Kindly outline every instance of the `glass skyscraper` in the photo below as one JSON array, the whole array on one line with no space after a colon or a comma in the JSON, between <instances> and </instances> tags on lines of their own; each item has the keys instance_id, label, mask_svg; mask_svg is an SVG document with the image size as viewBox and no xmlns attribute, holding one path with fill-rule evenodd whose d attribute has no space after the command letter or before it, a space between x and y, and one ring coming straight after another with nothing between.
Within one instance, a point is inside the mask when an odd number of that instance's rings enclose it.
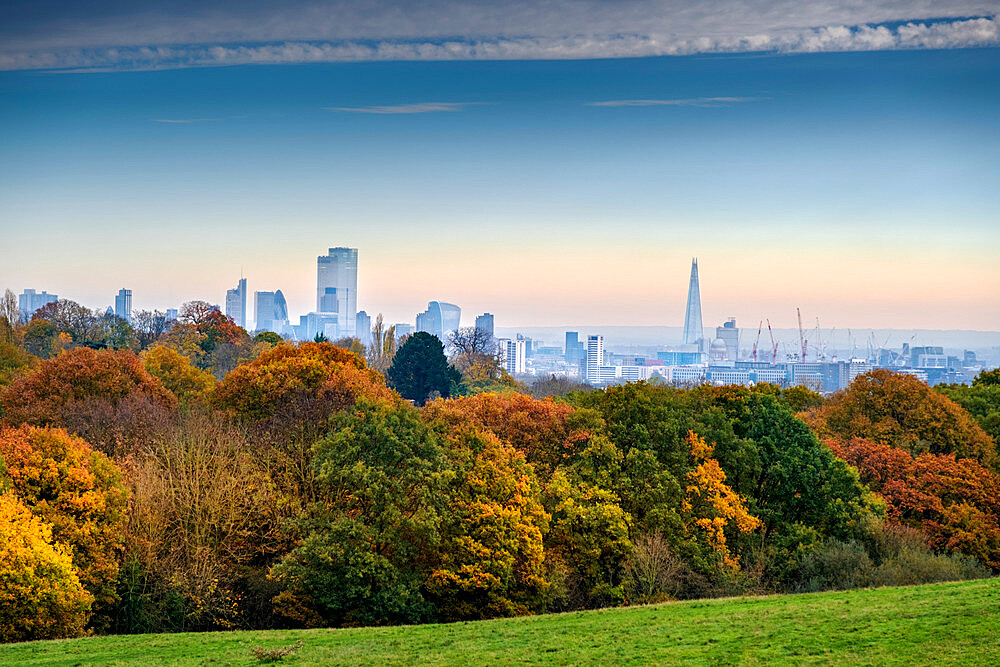
<instances>
[{"instance_id":1,"label":"glass skyscraper","mask_svg":"<svg viewBox=\"0 0 1000 667\"><path fill-rule=\"evenodd\" d=\"M426 332L436 336L443 343L447 343L449 333L458 331L460 325L461 309L456 305L444 302L430 301L426 311L417 315L416 322L416 330Z\"/></svg>"},{"instance_id":2,"label":"glass skyscraper","mask_svg":"<svg viewBox=\"0 0 1000 667\"><path fill-rule=\"evenodd\" d=\"M121 288L115 298L115 315L124 320L131 322L132 302L132 290Z\"/></svg>"},{"instance_id":3,"label":"glass skyscraper","mask_svg":"<svg viewBox=\"0 0 1000 667\"><path fill-rule=\"evenodd\" d=\"M338 317L338 337L356 336L358 248L335 247L329 249L328 256L319 256L317 262L317 313L336 313Z\"/></svg>"},{"instance_id":4,"label":"glass skyscraper","mask_svg":"<svg viewBox=\"0 0 1000 667\"><path fill-rule=\"evenodd\" d=\"M236 288L227 290L226 299L226 309L225 314L231 318L239 327L247 328L247 305L246 278L241 278Z\"/></svg>"},{"instance_id":5,"label":"glass skyscraper","mask_svg":"<svg viewBox=\"0 0 1000 667\"><path fill-rule=\"evenodd\" d=\"M701 346L703 337L703 327L697 258L693 258L692 263L685 317L683 337L683 344L691 344Z\"/></svg>"}]
</instances>

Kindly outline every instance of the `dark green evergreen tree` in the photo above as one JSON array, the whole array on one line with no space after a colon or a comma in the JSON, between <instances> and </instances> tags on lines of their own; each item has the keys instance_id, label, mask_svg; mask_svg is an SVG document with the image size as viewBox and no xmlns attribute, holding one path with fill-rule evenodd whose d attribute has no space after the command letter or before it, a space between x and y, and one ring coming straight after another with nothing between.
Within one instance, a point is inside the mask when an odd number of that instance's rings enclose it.
<instances>
[{"instance_id":1,"label":"dark green evergreen tree","mask_svg":"<svg viewBox=\"0 0 1000 667\"><path fill-rule=\"evenodd\" d=\"M406 398L412 400L418 405L422 405L434 394L447 398L455 393L461 378L460 372L449 364L444 354L442 342L435 336L425 332L418 332L408 338L405 344L397 351L387 374L388 384Z\"/></svg>"}]
</instances>

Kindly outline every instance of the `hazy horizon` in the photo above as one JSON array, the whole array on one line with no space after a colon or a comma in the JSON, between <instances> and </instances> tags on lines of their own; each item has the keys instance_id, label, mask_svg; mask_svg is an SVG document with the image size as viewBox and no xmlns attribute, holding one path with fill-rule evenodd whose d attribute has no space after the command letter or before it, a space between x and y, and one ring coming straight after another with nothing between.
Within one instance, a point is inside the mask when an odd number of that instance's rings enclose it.
<instances>
[{"instance_id":1,"label":"hazy horizon","mask_svg":"<svg viewBox=\"0 0 1000 667\"><path fill-rule=\"evenodd\" d=\"M824 326L1000 330L1000 28L994 3L790 3L774 0L707 5L661 0L630 0L612 11L599 3L511 2L492 10L460 0L414 5L381 0L362 12L352 3L299 0L285 7L263 3L184 4L185 11L149 4L45 2L0 8L5 34L0 53L0 287L43 289L94 307L111 304L119 287L132 288L136 309L162 308L197 298L221 304L243 274L250 292L283 290L292 318L315 309L316 258L332 246L359 247L358 308L408 323L433 299L459 304L467 318L486 310L513 324L585 321L641 326L681 324L691 257L699 257L705 325L733 316L747 325L768 317L776 327L795 327L795 307Z\"/></svg>"}]
</instances>

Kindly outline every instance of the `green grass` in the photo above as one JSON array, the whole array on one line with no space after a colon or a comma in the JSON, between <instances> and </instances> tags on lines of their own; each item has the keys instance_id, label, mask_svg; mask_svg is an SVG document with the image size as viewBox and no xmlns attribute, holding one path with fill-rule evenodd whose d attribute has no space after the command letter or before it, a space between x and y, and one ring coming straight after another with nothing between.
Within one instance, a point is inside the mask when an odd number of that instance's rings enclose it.
<instances>
[{"instance_id":1,"label":"green grass","mask_svg":"<svg viewBox=\"0 0 1000 667\"><path fill-rule=\"evenodd\" d=\"M667 603L660 605L454 624L360 629L192 633L165 635L109 636L0 646L0 665L142 664L147 665L261 665L250 653L256 645L275 648L303 641L303 646L279 664L396 664L400 665L481 664L663 664L686 663L729 664L931 664L1000 665L1000 578L957 583L812 594Z\"/></svg>"}]
</instances>

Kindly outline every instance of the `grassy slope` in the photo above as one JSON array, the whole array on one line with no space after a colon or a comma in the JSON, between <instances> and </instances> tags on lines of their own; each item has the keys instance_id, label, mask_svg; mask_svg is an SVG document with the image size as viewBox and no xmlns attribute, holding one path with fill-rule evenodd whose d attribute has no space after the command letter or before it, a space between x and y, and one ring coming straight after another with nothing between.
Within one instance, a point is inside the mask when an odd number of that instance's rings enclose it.
<instances>
[{"instance_id":1,"label":"grassy slope","mask_svg":"<svg viewBox=\"0 0 1000 667\"><path fill-rule=\"evenodd\" d=\"M662 605L456 624L382 628L213 633L100 637L0 646L0 664L32 665L117 664L256 664L248 649L258 644L273 648L303 640L304 646L281 664L489 664L672 663L677 662L766 664L776 662L890 664L1000 664L1000 579L845 592L670 603Z\"/></svg>"}]
</instances>

